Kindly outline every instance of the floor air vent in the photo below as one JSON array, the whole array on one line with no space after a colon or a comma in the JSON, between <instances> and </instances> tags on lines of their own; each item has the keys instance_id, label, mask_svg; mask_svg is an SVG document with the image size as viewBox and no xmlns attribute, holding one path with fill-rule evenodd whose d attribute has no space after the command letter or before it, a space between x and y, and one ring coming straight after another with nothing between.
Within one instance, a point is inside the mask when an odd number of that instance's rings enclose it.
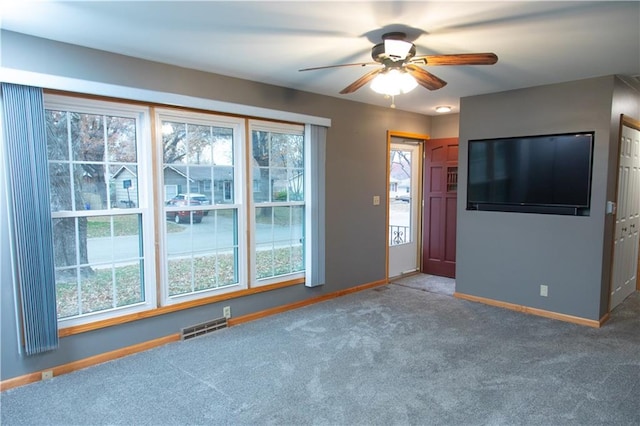
<instances>
[{"instance_id":1,"label":"floor air vent","mask_svg":"<svg viewBox=\"0 0 640 426\"><path fill-rule=\"evenodd\" d=\"M225 317L213 320L203 323L184 328L181 331L181 340L185 340L200 336L227 327L227 320Z\"/></svg>"}]
</instances>

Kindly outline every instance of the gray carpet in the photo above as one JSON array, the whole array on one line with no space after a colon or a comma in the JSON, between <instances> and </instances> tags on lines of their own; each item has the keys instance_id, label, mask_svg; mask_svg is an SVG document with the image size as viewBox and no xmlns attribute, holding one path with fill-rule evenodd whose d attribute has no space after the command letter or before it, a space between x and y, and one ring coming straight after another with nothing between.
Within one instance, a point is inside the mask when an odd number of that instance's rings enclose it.
<instances>
[{"instance_id":1,"label":"gray carpet","mask_svg":"<svg viewBox=\"0 0 640 426\"><path fill-rule=\"evenodd\" d=\"M636 425L640 424L640 296L637 292L612 313L612 319L600 330L522 314L397 285L389 285L223 330L185 342L179 342L42 382L1 393L1 425L91 425L264 425L406 425Z\"/></svg>"},{"instance_id":2,"label":"gray carpet","mask_svg":"<svg viewBox=\"0 0 640 426\"><path fill-rule=\"evenodd\" d=\"M452 296L455 291L455 279L426 274L419 273L417 274L397 278L392 280L392 284L400 285L411 288L424 291Z\"/></svg>"}]
</instances>

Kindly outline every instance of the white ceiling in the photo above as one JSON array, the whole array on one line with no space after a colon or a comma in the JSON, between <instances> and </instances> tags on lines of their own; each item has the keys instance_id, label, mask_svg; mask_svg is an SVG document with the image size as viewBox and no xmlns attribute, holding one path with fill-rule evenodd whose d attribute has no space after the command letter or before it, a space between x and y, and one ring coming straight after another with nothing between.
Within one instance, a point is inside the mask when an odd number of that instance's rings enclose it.
<instances>
[{"instance_id":1,"label":"white ceiling","mask_svg":"<svg viewBox=\"0 0 640 426\"><path fill-rule=\"evenodd\" d=\"M437 105L452 105L456 113L461 97L613 74L640 76L640 2L582 1L557 2L545 1L443 1L437 2L365 1L347 2L325 1L254 2L240 1L50 1L2 0L1 28L13 31L165 63L388 107L391 101L365 87L352 94L342 96L338 92L372 68L350 67L301 72L300 68L371 61L370 50L386 31L404 31L416 45L417 55L492 52L499 56L498 64L491 66L450 66L428 67L429 71L449 83L443 88L434 92L419 87L409 94L396 97L397 108L432 115Z\"/></svg>"}]
</instances>

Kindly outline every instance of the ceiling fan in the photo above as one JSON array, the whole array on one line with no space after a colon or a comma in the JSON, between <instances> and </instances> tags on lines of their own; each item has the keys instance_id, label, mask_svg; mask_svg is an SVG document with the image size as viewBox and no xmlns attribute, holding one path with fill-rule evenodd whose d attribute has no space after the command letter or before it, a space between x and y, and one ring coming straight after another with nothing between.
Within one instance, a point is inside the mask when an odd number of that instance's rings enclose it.
<instances>
[{"instance_id":1,"label":"ceiling fan","mask_svg":"<svg viewBox=\"0 0 640 426\"><path fill-rule=\"evenodd\" d=\"M372 87L375 91L392 96L401 93L406 93L418 84L432 91L444 87L447 83L438 77L421 68L421 66L464 65L494 65L498 59L494 53L476 53L415 56L416 49L414 44L406 40L406 34L402 32L392 32L382 35L382 42L373 46L371 53L374 62L355 63L325 66L301 69L298 71L308 71L340 67L355 66L383 65L367 73L340 91L340 94L348 94L354 92L379 76L384 76L394 74L401 76L411 75L413 79L409 78L407 90L403 90L401 86L391 92L385 92L383 87L378 91L374 85L377 81L372 82Z\"/></svg>"}]
</instances>

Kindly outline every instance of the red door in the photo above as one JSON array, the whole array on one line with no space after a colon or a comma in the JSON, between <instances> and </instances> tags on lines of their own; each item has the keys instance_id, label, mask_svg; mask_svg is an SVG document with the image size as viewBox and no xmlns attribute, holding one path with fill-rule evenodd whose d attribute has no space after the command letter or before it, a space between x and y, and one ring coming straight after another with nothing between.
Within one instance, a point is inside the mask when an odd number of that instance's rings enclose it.
<instances>
[{"instance_id":1,"label":"red door","mask_svg":"<svg viewBox=\"0 0 640 426\"><path fill-rule=\"evenodd\" d=\"M423 225L422 272L433 275L455 278L456 234L457 181L458 165L458 138L439 139L427 140L425 146L425 152L423 186L424 194Z\"/></svg>"}]
</instances>

